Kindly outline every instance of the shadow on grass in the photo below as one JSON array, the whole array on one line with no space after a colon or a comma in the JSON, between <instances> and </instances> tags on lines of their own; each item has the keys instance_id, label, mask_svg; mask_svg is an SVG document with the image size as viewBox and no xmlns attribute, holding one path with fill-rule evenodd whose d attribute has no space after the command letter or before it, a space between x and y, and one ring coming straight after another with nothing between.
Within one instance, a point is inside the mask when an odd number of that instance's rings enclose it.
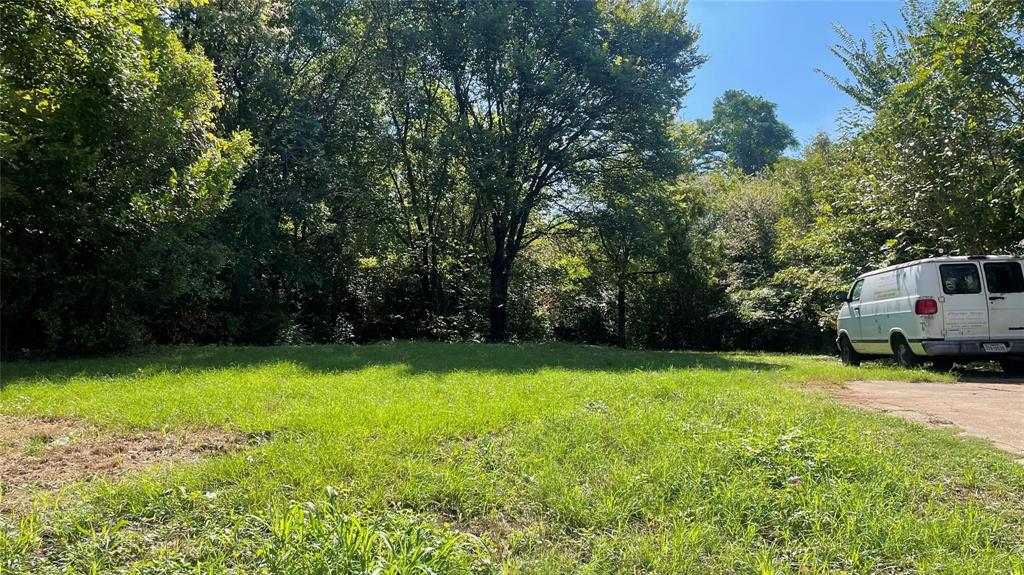
<instances>
[{"instance_id":1,"label":"shadow on grass","mask_svg":"<svg viewBox=\"0 0 1024 575\"><path fill-rule=\"evenodd\" d=\"M601 372L656 371L671 369L752 370L769 370L781 368L781 364L724 354L694 352L632 351L606 347L559 344L498 345L492 344L454 344L431 342L395 342L360 346L330 345L278 347L199 346L158 347L120 356L49 361L17 361L3 364L0 379L5 386L41 377L57 383L72 377L120 377L132 375L152 376L162 372L198 371L269 366L285 361L313 372L325 373L353 371L375 366L403 365L410 373L446 373L460 371L516 374L548 369L558 369Z\"/></svg>"}]
</instances>

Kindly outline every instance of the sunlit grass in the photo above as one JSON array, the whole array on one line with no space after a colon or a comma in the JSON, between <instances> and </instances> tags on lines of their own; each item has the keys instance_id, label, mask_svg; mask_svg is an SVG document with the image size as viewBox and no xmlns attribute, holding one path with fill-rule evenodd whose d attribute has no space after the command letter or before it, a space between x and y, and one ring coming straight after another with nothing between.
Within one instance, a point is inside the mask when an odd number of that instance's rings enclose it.
<instances>
[{"instance_id":1,"label":"sunlit grass","mask_svg":"<svg viewBox=\"0 0 1024 575\"><path fill-rule=\"evenodd\" d=\"M845 368L828 358L777 355L634 352L569 345L508 346L400 343L358 347L240 348L168 348L120 358L4 365L0 413L78 416L105 427L172 429L194 426L226 426L259 439L239 453L115 483L96 482L41 496L34 510L8 514L0 531L0 572L224 572L317 573L405 572L566 573L1024 573L1024 468L982 442L839 405L810 383L838 383L853 379L949 379L944 375L879 366Z\"/></svg>"}]
</instances>

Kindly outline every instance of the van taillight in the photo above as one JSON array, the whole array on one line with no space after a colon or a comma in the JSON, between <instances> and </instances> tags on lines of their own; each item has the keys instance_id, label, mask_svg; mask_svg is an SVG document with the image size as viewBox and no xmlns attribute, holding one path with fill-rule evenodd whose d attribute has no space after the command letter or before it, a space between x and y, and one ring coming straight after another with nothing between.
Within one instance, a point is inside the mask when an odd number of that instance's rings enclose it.
<instances>
[{"instance_id":1,"label":"van taillight","mask_svg":"<svg viewBox=\"0 0 1024 575\"><path fill-rule=\"evenodd\" d=\"M915 303L915 313L919 315L932 315L937 313L938 309L937 301L930 298L923 298L917 300Z\"/></svg>"}]
</instances>

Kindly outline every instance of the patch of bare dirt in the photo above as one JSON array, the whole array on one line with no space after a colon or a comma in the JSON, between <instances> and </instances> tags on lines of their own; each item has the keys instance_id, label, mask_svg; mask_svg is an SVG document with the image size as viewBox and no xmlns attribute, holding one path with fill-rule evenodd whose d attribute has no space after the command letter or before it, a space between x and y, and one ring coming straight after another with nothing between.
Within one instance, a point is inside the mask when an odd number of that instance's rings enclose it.
<instances>
[{"instance_id":1,"label":"patch of bare dirt","mask_svg":"<svg viewBox=\"0 0 1024 575\"><path fill-rule=\"evenodd\" d=\"M154 465L197 461L203 458L237 449L245 443L244 435L217 428L177 430L166 433L152 430L123 433L113 433L74 418L62 417L23 417L0 414L0 491L3 495L0 505L9 506L29 488L53 489L68 483L99 478L113 478Z\"/></svg>"},{"instance_id":2,"label":"patch of bare dirt","mask_svg":"<svg viewBox=\"0 0 1024 575\"><path fill-rule=\"evenodd\" d=\"M960 429L962 434L986 439L994 445L1019 457L1024 455L1024 380L1005 378L979 378L975 381L962 381L955 383L941 383L885 381L853 381L841 386L822 386L840 401L938 427L954 426ZM1024 464L1024 458L1018 460Z\"/></svg>"}]
</instances>

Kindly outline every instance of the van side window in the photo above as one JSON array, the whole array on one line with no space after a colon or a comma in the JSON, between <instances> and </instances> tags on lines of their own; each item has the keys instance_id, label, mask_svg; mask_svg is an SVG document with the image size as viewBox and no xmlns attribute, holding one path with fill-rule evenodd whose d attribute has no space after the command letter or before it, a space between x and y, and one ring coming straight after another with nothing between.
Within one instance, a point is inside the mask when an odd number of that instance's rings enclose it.
<instances>
[{"instance_id":1,"label":"van side window","mask_svg":"<svg viewBox=\"0 0 1024 575\"><path fill-rule=\"evenodd\" d=\"M984 263L986 284L990 293L1019 293L1024 292L1024 272L1018 262L1001 262L997 263Z\"/></svg>"},{"instance_id":2,"label":"van side window","mask_svg":"<svg viewBox=\"0 0 1024 575\"><path fill-rule=\"evenodd\" d=\"M981 284L980 275L977 268L974 264L949 264L945 265L939 265L943 292L948 295L969 294L976 294L981 293Z\"/></svg>"},{"instance_id":3,"label":"van side window","mask_svg":"<svg viewBox=\"0 0 1024 575\"><path fill-rule=\"evenodd\" d=\"M861 297L861 293L863 288L864 283L863 279L856 281L851 290L849 299L852 301L859 301Z\"/></svg>"}]
</instances>

